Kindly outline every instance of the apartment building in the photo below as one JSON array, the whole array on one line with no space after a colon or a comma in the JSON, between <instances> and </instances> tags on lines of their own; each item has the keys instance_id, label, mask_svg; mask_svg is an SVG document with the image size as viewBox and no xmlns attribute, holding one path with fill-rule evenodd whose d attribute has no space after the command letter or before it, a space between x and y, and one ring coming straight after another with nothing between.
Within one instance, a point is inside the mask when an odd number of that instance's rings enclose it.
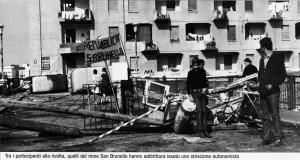
<instances>
[{"instance_id":1,"label":"apartment building","mask_svg":"<svg viewBox=\"0 0 300 160\"><path fill-rule=\"evenodd\" d=\"M274 53L281 54L287 69L300 69L300 0L179 0L53 0L49 1L43 0L28 0L28 12L30 59L31 74L35 75L56 73L67 74L70 69L85 66L84 53L77 48L85 40L108 36L120 32L126 55L119 58L110 60L109 65L113 62L124 62L126 59L133 72L142 75L148 70L152 70L156 76L185 76L190 69L192 57L198 57L204 59L206 63L205 67L207 71L213 75L240 74L244 67L243 60L247 57L252 59L254 65L258 66L258 62L260 58L259 49L259 40L264 37L270 37L273 41ZM100 63L92 65L103 65Z\"/></svg>"}]
</instances>

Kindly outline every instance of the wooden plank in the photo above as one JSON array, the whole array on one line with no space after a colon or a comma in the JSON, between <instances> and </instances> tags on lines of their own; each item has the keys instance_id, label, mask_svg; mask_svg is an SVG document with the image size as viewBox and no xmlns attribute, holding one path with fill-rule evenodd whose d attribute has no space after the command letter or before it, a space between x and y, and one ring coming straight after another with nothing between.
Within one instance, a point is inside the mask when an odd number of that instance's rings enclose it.
<instances>
[{"instance_id":1,"label":"wooden plank","mask_svg":"<svg viewBox=\"0 0 300 160\"><path fill-rule=\"evenodd\" d=\"M1 101L0 99L0 104L2 107L15 108L19 108L32 110L36 110L50 112L60 113L74 115L84 117L100 118L121 121L129 121L135 118L137 118L137 116L133 116L120 114L116 114L112 113L97 111L91 111L82 109L78 109L73 107L67 106L61 106L49 105L41 103L26 102L20 101L15 101L2 99ZM137 120L136 119L135 123L148 124L159 125L163 125L162 121L155 120L148 118L142 118Z\"/></svg>"},{"instance_id":2,"label":"wooden plank","mask_svg":"<svg viewBox=\"0 0 300 160\"><path fill-rule=\"evenodd\" d=\"M0 117L0 124L1 126L10 128L15 129L25 130L41 132L45 133L49 133L51 134L64 136L71 137L81 137L82 135L81 131L77 128L64 126L47 123L40 122L27 120L23 120L15 118L6 118L2 117L1 119Z\"/></svg>"}]
</instances>

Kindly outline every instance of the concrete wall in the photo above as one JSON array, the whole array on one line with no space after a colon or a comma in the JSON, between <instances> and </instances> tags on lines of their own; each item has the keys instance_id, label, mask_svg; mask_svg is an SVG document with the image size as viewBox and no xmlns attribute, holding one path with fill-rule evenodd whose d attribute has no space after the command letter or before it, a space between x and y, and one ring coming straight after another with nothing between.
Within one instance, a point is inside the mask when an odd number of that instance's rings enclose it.
<instances>
[{"instance_id":1,"label":"concrete wall","mask_svg":"<svg viewBox=\"0 0 300 160\"><path fill-rule=\"evenodd\" d=\"M28 9L27 0L1 0L0 3L1 8L0 11L0 24L4 25L3 39L4 67L12 64L16 64L29 63L30 58L29 43L29 25L28 18L27 14L29 10Z\"/></svg>"}]
</instances>

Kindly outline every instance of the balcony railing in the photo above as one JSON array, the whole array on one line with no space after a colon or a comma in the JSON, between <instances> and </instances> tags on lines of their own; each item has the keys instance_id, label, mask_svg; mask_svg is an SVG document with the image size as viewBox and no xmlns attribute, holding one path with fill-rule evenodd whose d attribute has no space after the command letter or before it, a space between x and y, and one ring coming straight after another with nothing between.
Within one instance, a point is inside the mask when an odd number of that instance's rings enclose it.
<instances>
[{"instance_id":1,"label":"balcony railing","mask_svg":"<svg viewBox=\"0 0 300 160\"><path fill-rule=\"evenodd\" d=\"M214 11L213 16L213 21L221 21L219 22L224 21L228 21L227 12L228 11L224 10L222 12L218 10L216 11Z\"/></svg>"},{"instance_id":2,"label":"balcony railing","mask_svg":"<svg viewBox=\"0 0 300 160\"><path fill-rule=\"evenodd\" d=\"M158 52L158 48L157 45L152 42L153 43L151 43L146 44L145 42L145 49L140 52L144 53L157 53Z\"/></svg>"},{"instance_id":3,"label":"balcony railing","mask_svg":"<svg viewBox=\"0 0 300 160\"><path fill-rule=\"evenodd\" d=\"M205 49L202 50L217 50L216 44L215 40L210 40L212 41L205 41Z\"/></svg>"},{"instance_id":4,"label":"balcony railing","mask_svg":"<svg viewBox=\"0 0 300 160\"><path fill-rule=\"evenodd\" d=\"M170 22L170 15L167 13L163 13L155 11L154 16L154 21L157 22Z\"/></svg>"},{"instance_id":5,"label":"balcony railing","mask_svg":"<svg viewBox=\"0 0 300 160\"><path fill-rule=\"evenodd\" d=\"M62 43L64 44L60 44L60 53L82 53L84 50L83 44L81 43Z\"/></svg>"},{"instance_id":6,"label":"balcony railing","mask_svg":"<svg viewBox=\"0 0 300 160\"><path fill-rule=\"evenodd\" d=\"M274 13L271 13L271 17L270 17L269 21L279 21L283 20L282 13L282 11Z\"/></svg>"},{"instance_id":7,"label":"balcony railing","mask_svg":"<svg viewBox=\"0 0 300 160\"><path fill-rule=\"evenodd\" d=\"M92 22L93 20L92 11L88 9L84 9L86 10L74 11L63 11L58 13L58 18L61 23L66 22Z\"/></svg>"}]
</instances>

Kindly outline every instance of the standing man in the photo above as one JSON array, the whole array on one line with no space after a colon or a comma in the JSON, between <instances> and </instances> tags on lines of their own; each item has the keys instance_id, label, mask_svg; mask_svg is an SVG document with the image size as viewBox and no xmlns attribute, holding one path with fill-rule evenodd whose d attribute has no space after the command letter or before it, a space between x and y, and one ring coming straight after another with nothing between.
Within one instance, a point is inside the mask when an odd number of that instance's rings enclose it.
<instances>
[{"instance_id":1,"label":"standing man","mask_svg":"<svg viewBox=\"0 0 300 160\"><path fill-rule=\"evenodd\" d=\"M267 37L260 40L260 49L263 54L262 58L260 60L259 70L258 77L258 90L260 94L261 106L263 126L262 141L262 145L266 145L271 144L270 147L276 147L282 145L281 139L283 135L282 136L282 132L281 119L279 113L279 104L280 90L279 86L285 79L287 75L285 68L284 63L281 57L273 52L271 39ZM273 127L274 131L271 131Z\"/></svg>"},{"instance_id":2,"label":"standing man","mask_svg":"<svg viewBox=\"0 0 300 160\"><path fill-rule=\"evenodd\" d=\"M197 113L196 118L197 116L197 123L195 128L196 132L200 138L206 138L204 137L212 138L212 137L207 131L207 126L206 101L206 97L207 89L208 85L206 77L206 72L204 68L204 64L205 64L204 60L200 59L199 59L195 57L192 61L193 69L188 72L187 80L186 85L187 92L189 96L190 101L194 101L196 105Z\"/></svg>"},{"instance_id":3,"label":"standing man","mask_svg":"<svg viewBox=\"0 0 300 160\"><path fill-rule=\"evenodd\" d=\"M249 120L249 118L252 119L252 112L254 110L250 108L252 107L248 107L250 102L247 96L245 95L244 94L244 98L239 109L239 113L240 111L239 117L240 119ZM252 62L249 58L245 58L244 61L245 67L243 72L242 77L245 77L253 74L258 72L257 68L253 65L252 66ZM257 77L248 80L248 87L251 83L251 82L256 85L257 81ZM252 101L253 99L254 101L255 97L254 95L249 95ZM245 85L245 90L251 91L246 87Z\"/></svg>"},{"instance_id":4,"label":"standing man","mask_svg":"<svg viewBox=\"0 0 300 160\"><path fill-rule=\"evenodd\" d=\"M253 74L258 72L257 68L253 65L252 66L252 62L249 58L245 58L244 63L246 67L245 67L243 72L242 77L245 77ZM253 78L253 79L248 80L251 81L255 81L253 82L257 83L257 78Z\"/></svg>"}]
</instances>

